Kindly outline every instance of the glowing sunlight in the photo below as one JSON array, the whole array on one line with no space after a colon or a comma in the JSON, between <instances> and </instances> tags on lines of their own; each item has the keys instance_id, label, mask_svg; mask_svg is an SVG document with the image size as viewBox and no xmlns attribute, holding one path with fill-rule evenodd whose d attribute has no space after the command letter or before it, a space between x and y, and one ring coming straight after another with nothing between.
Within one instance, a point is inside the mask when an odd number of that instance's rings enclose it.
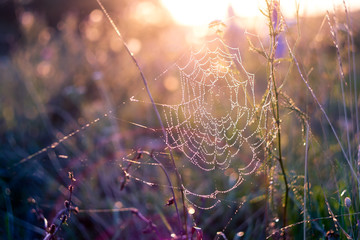
<instances>
[{"instance_id":1,"label":"glowing sunlight","mask_svg":"<svg viewBox=\"0 0 360 240\"><path fill-rule=\"evenodd\" d=\"M259 17L260 13L259 9L265 9L265 1L261 0L252 1L246 0L184 0L180 1L172 0L162 0L163 5L168 9L176 22L183 25L194 26L205 25L214 20L225 20L231 17L232 13L229 13L230 6L233 10L233 12L236 16L244 18L250 18ZM311 15L320 14L327 10L332 11L334 7L342 4L342 0L315 0L317 1L309 0L298 0L301 15ZM281 6L283 14L287 17L293 17L296 12L296 3L293 1L281 1ZM360 1L356 0L349 0L347 3L350 10L354 11L360 8Z\"/></svg>"}]
</instances>

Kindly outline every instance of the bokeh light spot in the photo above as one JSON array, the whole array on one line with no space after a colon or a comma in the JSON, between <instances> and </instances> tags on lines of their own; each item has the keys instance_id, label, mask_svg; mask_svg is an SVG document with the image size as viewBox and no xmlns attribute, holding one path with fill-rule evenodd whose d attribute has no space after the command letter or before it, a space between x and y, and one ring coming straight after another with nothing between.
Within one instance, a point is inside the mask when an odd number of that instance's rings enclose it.
<instances>
[{"instance_id":1,"label":"bokeh light spot","mask_svg":"<svg viewBox=\"0 0 360 240\"><path fill-rule=\"evenodd\" d=\"M164 83L164 86L167 90L172 92L177 90L179 87L179 83L178 79L172 76L165 78L163 85Z\"/></svg>"}]
</instances>

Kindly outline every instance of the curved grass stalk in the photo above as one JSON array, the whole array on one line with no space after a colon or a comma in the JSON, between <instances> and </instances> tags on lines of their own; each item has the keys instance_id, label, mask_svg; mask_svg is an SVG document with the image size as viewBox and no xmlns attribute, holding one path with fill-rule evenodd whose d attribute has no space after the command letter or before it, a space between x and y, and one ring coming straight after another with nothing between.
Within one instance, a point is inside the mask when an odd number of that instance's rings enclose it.
<instances>
[{"instance_id":1,"label":"curved grass stalk","mask_svg":"<svg viewBox=\"0 0 360 240\"><path fill-rule=\"evenodd\" d=\"M348 123L348 116L346 106L345 92L344 87L345 77L343 69L343 65L340 53L340 48L337 35L337 31L331 23L330 19L330 15L328 11L326 15L331 32L332 37L333 39L333 43L336 49L336 53L338 62L340 81L340 83L342 98L344 115L346 124ZM350 140L349 129L346 129L346 133L348 149L348 156L351 162L352 157L351 148L351 144ZM335 24L337 24L337 20L335 16L332 18L334 18Z\"/></svg>"},{"instance_id":2,"label":"curved grass stalk","mask_svg":"<svg viewBox=\"0 0 360 240\"><path fill-rule=\"evenodd\" d=\"M156 115L162 130L165 140L166 138L166 131L158 110L147 83L147 81L143 72L133 53L130 50L123 38L122 35L117 27L115 23L103 5L101 1L102 0L96 0L98 4L109 21L118 36L122 43L126 51L130 56L132 60L136 66L141 76L144 85ZM186 219L186 209L184 197L184 190L182 186L182 181L181 176L176 166L173 155L171 149L169 149L171 161L173 165L174 169L176 173L179 186L181 186L180 188L182 199L184 215L184 229L187 236L187 229L186 231L187 226ZM181 220L177 206L177 204L175 204L177 214ZM174 198L174 202L176 202L176 198ZM180 229L182 225L180 221Z\"/></svg>"}]
</instances>

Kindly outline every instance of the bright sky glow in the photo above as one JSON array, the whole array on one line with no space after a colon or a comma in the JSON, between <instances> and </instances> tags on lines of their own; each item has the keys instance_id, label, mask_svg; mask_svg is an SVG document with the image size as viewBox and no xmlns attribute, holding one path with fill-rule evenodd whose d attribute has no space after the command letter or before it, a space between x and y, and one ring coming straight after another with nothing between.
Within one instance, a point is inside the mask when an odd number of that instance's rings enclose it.
<instances>
[{"instance_id":1,"label":"bright sky glow","mask_svg":"<svg viewBox=\"0 0 360 240\"><path fill-rule=\"evenodd\" d=\"M261 14L258 8L264 8L265 4L265 0L162 0L163 4L169 11L173 17L179 24L196 26L205 25L214 20L225 20L228 16L228 7L232 6L236 15L240 17L257 17ZM295 15L297 1L300 5L300 15L312 15L324 13L327 10L332 11L334 6L342 5L343 0L284 0L279 2L283 13L286 17L291 17ZM347 6L350 8L351 12L360 8L360 0L347 0Z\"/></svg>"}]
</instances>

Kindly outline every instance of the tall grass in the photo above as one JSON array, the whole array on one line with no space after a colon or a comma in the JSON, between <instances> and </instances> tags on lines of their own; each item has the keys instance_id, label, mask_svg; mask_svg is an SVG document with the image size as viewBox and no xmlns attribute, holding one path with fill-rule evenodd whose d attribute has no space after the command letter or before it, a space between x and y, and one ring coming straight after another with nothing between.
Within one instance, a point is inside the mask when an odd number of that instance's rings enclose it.
<instances>
[{"instance_id":1,"label":"tall grass","mask_svg":"<svg viewBox=\"0 0 360 240\"><path fill-rule=\"evenodd\" d=\"M186 36L187 30L164 20L150 26L134 18L130 12L142 4L127 2L126 7L109 8L98 0L99 8L82 21L73 14L69 14L59 25L58 29L52 29L36 15L30 12L41 23L24 26L24 44L0 65L2 84L0 139L2 206L0 235L5 239L117 239L353 239L359 238L359 132L357 71L359 28L356 24L360 14L350 12L346 3L321 18L303 17L298 14L295 25L283 17L279 0L265 0L267 9L261 9L267 28L266 36L256 33L256 29L248 29L244 35L236 35L239 30L230 27L209 37L220 37L227 42L236 42L247 70L255 73L257 100L270 95L271 115L268 120L275 125L275 130L266 145L261 165L254 174L244 177L245 181L230 193L217 196L213 199L200 196L196 203L204 208L196 208L183 187L190 182L200 191L205 191L216 183L226 185L232 173L228 170L226 178L220 174L207 175L185 165L188 159L175 151L168 150L164 141L167 133L157 105L177 94L166 88L163 77L170 71L173 64L187 47ZM205 209L211 199L220 202L215 208ZM116 11L123 13L121 22L117 17ZM132 96L145 100L134 102Z\"/></svg>"}]
</instances>

